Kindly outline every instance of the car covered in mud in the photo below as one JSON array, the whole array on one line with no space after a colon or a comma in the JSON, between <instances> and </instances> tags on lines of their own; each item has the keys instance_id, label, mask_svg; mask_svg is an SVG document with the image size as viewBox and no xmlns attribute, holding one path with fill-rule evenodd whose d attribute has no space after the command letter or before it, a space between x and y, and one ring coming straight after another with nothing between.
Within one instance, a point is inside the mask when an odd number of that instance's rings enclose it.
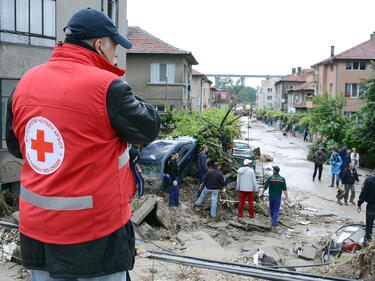
<instances>
[{"instance_id":1,"label":"car covered in mud","mask_svg":"<svg viewBox=\"0 0 375 281\"><path fill-rule=\"evenodd\" d=\"M177 151L179 155L178 165L180 170L180 174L181 178L187 175L191 172L191 168L196 164L196 160L198 153L198 141L194 138L185 136L173 139L156 140L145 147L139 155L138 162L142 169L144 175L149 178L163 180L165 168L166 168L168 161L171 157L173 151Z\"/></svg>"},{"instance_id":2,"label":"car covered in mud","mask_svg":"<svg viewBox=\"0 0 375 281\"><path fill-rule=\"evenodd\" d=\"M237 165L242 166L243 164L243 160L246 159L255 160L254 154L253 152L254 148L250 146L248 142L243 140L241 140L235 139L237 140L233 140L233 158ZM253 167L255 170L255 163L253 163Z\"/></svg>"}]
</instances>

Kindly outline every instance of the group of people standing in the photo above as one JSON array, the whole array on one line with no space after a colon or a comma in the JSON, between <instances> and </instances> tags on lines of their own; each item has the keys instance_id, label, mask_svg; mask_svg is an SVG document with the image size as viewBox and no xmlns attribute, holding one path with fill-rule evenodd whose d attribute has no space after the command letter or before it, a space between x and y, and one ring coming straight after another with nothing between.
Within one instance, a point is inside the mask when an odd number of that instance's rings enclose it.
<instances>
[{"instance_id":1,"label":"group of people standing","mask_svg":"<svg viewBox=\"0 0 375 281\"><path fill-rule=\"evenodd\" d=\"M214 163L211 169L207 163L207 157L208 147L204 145L202 151L199 155L198 166L198 175L201 182L198 195L198 199L196 202L196 206L202 205L207 195L211 193L211 209L210 214L212 218L216 218L216 213L219 191L221 190L225 193L226 180L224 174L220 171L221 167L219 162ZM252 166L252 161L246 158L243 163L243 167L239 168L237 172L237 177L236 190L239 191L239 198L238 217L242 219L246 198L248 201L249 217L254 219L254 193L258 191L258 187L255 172ZM276 228L280 208L282 192L284 193L289 203L290 201L286 185L286 180L279 175L280 169L278 166L273 166L273 175L268 178L264 186L261 198L264 198L264 193L269 187L269 204L272 228Z\"/></svg>"},{"instance_id":2,"label":"group of people standing","mask_svg":"<svg viewBox=\"0 0 375 281\"><path fill-rule=\"evenodd\" d=\"M342 205L341 200L343 197L346 205L348 204L349 191L351 193L349 202L354 205L355 191L354 184L359 181L357 171L359 167L359 154L355 148L353 148L353 151L347 150L346 144L338 151L334 149L329 159L330 169L329 173L331 176L331 185L328 187L334 187L335 183L338 189L337 200L338 204ZM324 163L325 165L327 158L322 148L319 148L313 155L312 159L315 164L313 176L313 180L314 182L318 171L318 179L320 182ZM340 179L344 188L343 192L340 188Z\"/></svg>"}]
</instances>

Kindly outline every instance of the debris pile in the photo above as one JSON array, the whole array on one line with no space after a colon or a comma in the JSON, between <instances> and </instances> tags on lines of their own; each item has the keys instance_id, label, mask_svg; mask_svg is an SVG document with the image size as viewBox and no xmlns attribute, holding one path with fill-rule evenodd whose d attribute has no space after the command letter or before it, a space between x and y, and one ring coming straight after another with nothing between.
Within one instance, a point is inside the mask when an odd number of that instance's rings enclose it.
<instances>
[{"instance_id":1,"label":"debris pile","mask_svg":"<svg viewBox=\"0 0 375 281\"><path fill-rule=\"evenodd\" d=\"M360 252L352 257L351 259L344 263L338 265L334 265L325 270L323 270L326 274L340 277L349 278L360 279L364 281L373 281L375 274L375 240L368 247L364 249Z\"/></svg>"}]
</instances>

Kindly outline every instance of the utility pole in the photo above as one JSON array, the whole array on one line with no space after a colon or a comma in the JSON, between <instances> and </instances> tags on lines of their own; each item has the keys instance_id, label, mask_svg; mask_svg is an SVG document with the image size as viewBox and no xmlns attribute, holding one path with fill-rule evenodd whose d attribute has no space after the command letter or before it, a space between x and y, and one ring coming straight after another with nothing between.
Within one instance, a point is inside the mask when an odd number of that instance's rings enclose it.
<instances>
[{"instance_id":1,"label":"utility pole","mask_svg":"<svg viewBox=\"0 0 375 281\"><path fill-rule=\"evenodd\" d=\"M166 73L166 94L165 98L166 102L165 107L165 112L167 112L169 104L168 101L168 68L167 66Z\"/></svg>"}]
</instances>

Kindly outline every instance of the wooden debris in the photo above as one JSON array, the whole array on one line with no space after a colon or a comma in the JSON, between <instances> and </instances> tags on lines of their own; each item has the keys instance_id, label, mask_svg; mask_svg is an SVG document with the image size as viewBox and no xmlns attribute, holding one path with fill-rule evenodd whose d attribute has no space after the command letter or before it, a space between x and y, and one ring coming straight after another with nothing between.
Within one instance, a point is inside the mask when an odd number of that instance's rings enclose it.
<instances>
[{"instance_id":1,"label":"wooden debris","mask_svg":"<svg viewBox=\"0 0 375 281\"><path fill-rule=\"evenodd\" d=\"M239 223L235 222L229 222L229 225L246 231L253 231L253 230L265 232L263 231L270 231L271 229L271 227L270 226L260 225L252 223L244 222Z\"/></svg>"},{"instance_id":2,"label":"wooden debris","mask_svg":"<svg viewBox=\"0 0 375 281\"><path fill-rule=\"evenodd\" d=\"M140 225L149 213L154 209L157 202L158 201L154 198L148 198L140 207L136 209L132 215L131 220L131 221L137 225Z\"/></svg>"}]
</instances>

